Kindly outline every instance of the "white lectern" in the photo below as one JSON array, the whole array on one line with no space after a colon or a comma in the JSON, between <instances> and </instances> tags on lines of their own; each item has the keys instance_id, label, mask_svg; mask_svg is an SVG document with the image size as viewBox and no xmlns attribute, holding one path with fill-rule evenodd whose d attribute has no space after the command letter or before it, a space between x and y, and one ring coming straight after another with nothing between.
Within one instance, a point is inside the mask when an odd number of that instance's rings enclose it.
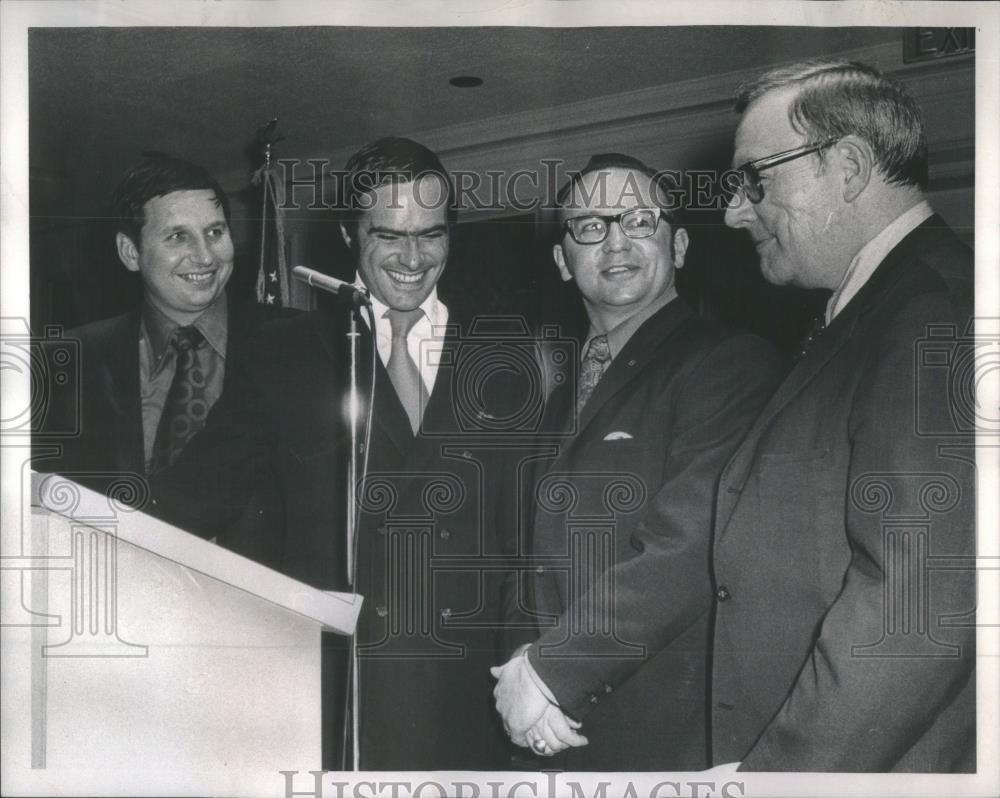
<instances>
[{"instance_id":1,"label":"white lectern","mask_svg":"<svg viewBox=\"0 0 1000 798\"><path fill-rule=\"evenodd\" d=\"M57 475L33 474L32 515L22 526L20 552L7 545L3 560L2 699L0 709L3 743L2 791L4 795L122 795L272 796L283 794L283 771L321 769L320 631L353 632L362 598L319 591L128 507L122 495L144 489L140 480L122 480L108 498Z\"/></svg>"}]
</instances>

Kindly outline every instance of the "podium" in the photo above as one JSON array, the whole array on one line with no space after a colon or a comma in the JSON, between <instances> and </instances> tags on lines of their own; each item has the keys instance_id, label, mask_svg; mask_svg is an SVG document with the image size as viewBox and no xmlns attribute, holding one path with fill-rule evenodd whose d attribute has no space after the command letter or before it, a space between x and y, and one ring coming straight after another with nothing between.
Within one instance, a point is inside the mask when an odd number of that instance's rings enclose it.
<instances>
[{"instance_id":1,"label":"podium","mask_svg":"<svg viewBox=\"0 0 1000 798\"><path fill-rule=\"evenodd\" d=\"M124 477L106 497L58 475L32 474L31 517L23 519L19 552L6 535L3 563L2 688L0 719L3 740L2 791L4 795L107 795L272 796L284 793L282 770L320 770L321 762L320 632L353 633L362 597L319 591L131 508L143 481Z\"/></svg>"}]
</instances>

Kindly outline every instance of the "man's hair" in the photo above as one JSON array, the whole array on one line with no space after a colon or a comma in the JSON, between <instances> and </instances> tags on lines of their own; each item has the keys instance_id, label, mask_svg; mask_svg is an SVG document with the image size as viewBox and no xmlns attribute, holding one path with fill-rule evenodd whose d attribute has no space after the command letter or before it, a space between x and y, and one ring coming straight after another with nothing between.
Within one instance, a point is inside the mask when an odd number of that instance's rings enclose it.
<instances>
[{"instance_id":1,"label":"man's hair","mask_svg":"<svg viewBox=\"0 0 1000 798\"><path fill-rule=\"evenodd\" d=\"M342 220L351 237L352 241L356 241L358 219L371 203L370 196L376 188L394 183L409 183L428 175L436 175L443 180L447 188L447 222L452 225L456 220L457 213L452 182L448 172L436 154L424 145L410 139L399 137L385 137L365 146L349 158L345 166L342 207ZM427 196L428 201L441 200L440 194Z\"/></svg>"},{"instance_id":2,"label":"man's hair","mask_svg":"<svg viewBox=\"0 0 1000 798\"><path fill-rule=\"evenodd\" d=\"M145 221L144 206L149 200L175 192L205 190L212 191L228 222L229 218L228 198L216 180L203 168L190 162L161 153L146 153L143 158L126 172L113 192L111 202L111 214L115 224L116 233L123 233L129 237L138 249L141 245L141 231Z\"/></svg>"},{"instance_id":3,"label":"man's hair","mask_svg":"<svg viewBox=\"0 0 1000 798\"><path fill-rule=\"evenodd\" d=\"M650 195L655 200L662 201L676 196L676 187L669 173L655 170L637 158L619 153L605 153L593 155L579 172L573 173L556 195L556 207L565 208L575 188L581 185L583 178L592 173L614 169L631 170L644 175L650 179ZM674 225L676 210L669 202L660 205L666 218Z\"/></svg>"},{"instance_id":4,"label":"man's hair","mask_svg":"<svg viewBox=\"0 0 1000 798\"><path fill-rule=\"evenodd\" d=\"M915 185L925 190L927 183L927 148L919 106L903 86L872 67L858 62L838 61L807 61L771 70L737 89L736 111L742 113L759 98L774 90L793 86L797 91L789 107L789 121L793 128L813 141L856 135L868 142L874 153L878 170L887 182L902 185Z\"/></svg>"}]
</instances>

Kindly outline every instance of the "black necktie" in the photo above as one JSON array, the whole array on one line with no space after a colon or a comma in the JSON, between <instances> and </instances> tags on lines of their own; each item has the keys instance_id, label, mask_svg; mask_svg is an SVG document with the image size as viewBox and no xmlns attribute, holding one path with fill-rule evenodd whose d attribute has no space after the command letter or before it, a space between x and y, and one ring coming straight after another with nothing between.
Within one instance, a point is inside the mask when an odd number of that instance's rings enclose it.
<instances>
[{"instance_id":1,"label":"black necktie","mask_svg":"<svg viewBox=\"0 0 1000 798\"><path fill-rule=\"evenodd\" d=\"M154 473L172 464L185 445L203 427L209 408L205 397L206 377L197 352L206 343L203 334L193 326L176 328L169 342L176 354L176 369L158 426L151 460L150 473Z\"/></svg>"},{"instance_id":2,"label":"black necktie","mask_svg":"<svg viewBox=\"0 0 1000 798\"><path fill-rule=\"evenodd\" d=\"M806 334L800 343L793 357L793 362L797 362L802 359L813 344L822 334L826 328L825 314L821 314L813 319Z\"/></svg>"}]
</instances>

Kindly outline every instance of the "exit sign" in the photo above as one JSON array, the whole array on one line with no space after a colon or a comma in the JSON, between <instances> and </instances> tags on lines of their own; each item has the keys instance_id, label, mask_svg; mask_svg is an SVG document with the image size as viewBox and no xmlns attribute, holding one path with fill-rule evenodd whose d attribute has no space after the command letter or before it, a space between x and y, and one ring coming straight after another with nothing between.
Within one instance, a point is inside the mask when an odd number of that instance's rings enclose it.
<instances>
[{"instance_id":1,"label":"exit sign","mask_svg":"<svg viewBox=\"0 0 1000 798\"><path fill-rule=\"evenodd\" d=\"M903 62L908 63L975 52L975 28L965 28L929 27L909 29L904 33L903 46Z\"/></svg>"}]
</instances>

